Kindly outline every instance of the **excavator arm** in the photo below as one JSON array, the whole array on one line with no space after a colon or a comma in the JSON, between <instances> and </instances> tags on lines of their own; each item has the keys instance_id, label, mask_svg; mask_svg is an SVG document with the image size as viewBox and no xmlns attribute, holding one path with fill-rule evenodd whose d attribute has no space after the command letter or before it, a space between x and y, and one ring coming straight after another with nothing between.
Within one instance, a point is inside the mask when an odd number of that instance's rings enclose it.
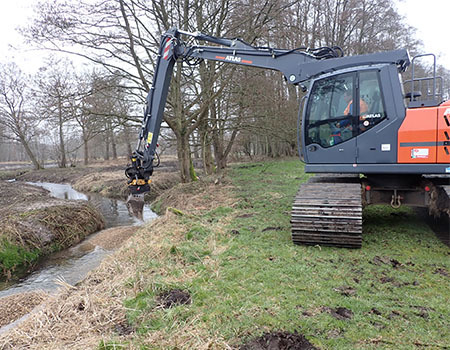
<instances>
[{"instance_id":1,"label":"excavator arm","mask_svg":"<svg viewBox=\"0 0 450 350\"><path fill-rule=\"evenodd\" d=\"M147 97L145 112L137 146L131 157L131 165L126 170L130 195L128 202L143 202L143 196L150 188L151 177L157 156L156 150L166 102L175 62L179 60L192 61L204 59L247 66L263 68L280 71L289 83L297 84L322 74L328 73L334 70L366 64L391 63L396 63L400 70L404 70L409 63L408 53L404 50L400 50L377 54L348 57L344 57L341 49L337 47L327 47L316 49L299 48L291 50L252 46L240 39L219 38L200 33L191 33L173 28L162 35L151 87ZM186 45L181 39L181 34L193 37L197 40L213 43L222 46L208 46Z\"/></svg>"},{"instance_id":2,"label":"excavator arm","mask_svg":"<svg viewBox=\"0 0 450 350\"><path fill-rule=\"evenodd\" d=\"M284 50L268 48L256 48L239 39L230 39L213 37L200 33L189 33L173 28L162 36L153 76L153 81L147 98L144 116L137 146L131 157L131 165L126 170L126 174L129 179L128 184L131 195L129 199L141 200L144 193L149 191L150 179L155 166L156 150L166 102L175 62L179 59L186 60L205 59L276 70L281 71L289 82L295 84L306 79L302 74L299 67L309 62L313 62L330 57L339 57L342 53L340 49L326 48L309 52L302 52L298 50ZM211 42L223 46L186 46L180 38L181 34L191 36L198 40Z\"/></svg>"}]
</instances>

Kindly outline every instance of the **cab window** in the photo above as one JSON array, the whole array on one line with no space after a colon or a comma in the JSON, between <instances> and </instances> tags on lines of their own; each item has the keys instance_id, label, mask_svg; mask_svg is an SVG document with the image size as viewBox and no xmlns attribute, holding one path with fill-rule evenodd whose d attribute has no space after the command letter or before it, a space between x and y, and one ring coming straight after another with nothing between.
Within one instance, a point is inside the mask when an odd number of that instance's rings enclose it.
<instances>
[{"instance_id":1,"label":"cab window","mask_svg":"<svg viewBox=\"0 0 450 350\"><path fill-rule=\"evenodd\" d=\"M359 73L360 99L368 106L366 111L361 110L359 116L358 124L360 133L364 132L380 122L385 118L385 111L383 103L379 80L379 76L378 71L367 71Z\"/></svg>"},{"instance_id":2,"label":"cab window","mask_svg":"<svg viewBox=\"0 0 450 350\"><path fill-rule=\"evenodd\" d=\"M307 108L306 123L306 144L316 143L326 148L343 142L355 136L353 127L355 117L359 111L353 108L352 103L355 95L354 84L356 74L350 73L319 80L315 82L312 88Z\"/></svg>"}]
</instances>

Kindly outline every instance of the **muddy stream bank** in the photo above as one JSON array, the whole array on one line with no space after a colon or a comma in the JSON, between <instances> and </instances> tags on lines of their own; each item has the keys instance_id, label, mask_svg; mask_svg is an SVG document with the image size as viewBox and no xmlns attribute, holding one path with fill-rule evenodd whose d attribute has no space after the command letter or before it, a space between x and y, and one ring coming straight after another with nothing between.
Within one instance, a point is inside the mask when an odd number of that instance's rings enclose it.
<instances>
[{"instance_id":1,"label":"muddy stream bank","mask_svg":"<svg viewBox=\"0 0 450 350\"><path fill-rule=\"evenodd\" d=\"M0 286L0 304L8 299L15 299L18 295L44 292L52 293L62 284L74 285L83 280L90 271L98 266L105 257L110 254L135 232L142 223L158 217L148 205L144 205L143 220L134 217L129 213L124 201L107 198L96 194L85 194L77 191L67 184L57 184L45 182L28 182L28 184L46 189L52 197L60 199L87 201L101 212L105 220L105 229L91 235L77 245L46 257L31 274L20 280L5 282Z\"/></svg>"}]
</instances>

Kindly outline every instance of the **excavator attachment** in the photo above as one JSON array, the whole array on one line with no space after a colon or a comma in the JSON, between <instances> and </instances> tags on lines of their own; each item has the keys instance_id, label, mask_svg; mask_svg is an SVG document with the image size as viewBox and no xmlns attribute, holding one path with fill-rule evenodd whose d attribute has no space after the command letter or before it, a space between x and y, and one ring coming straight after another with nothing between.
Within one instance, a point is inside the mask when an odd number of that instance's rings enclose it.
<instances>
[{"instance_id":1,"label":"excavator attachment","mask_svg":"<svg viewBox=\"0 0 450 350\"><path fill-rule=\"evenodd\" d=\"M126 168L125 173L128 179L128 185L129 195L126 202L127 207L130 213L130 214L142 220L143 216L144 199L145 193L150 192L150 185L151 181L149 178L153 170L152 166L147 169L143 169L141 160L138 156L136 151L131 157L131 165Z\"/></svg>"}]
</instances>

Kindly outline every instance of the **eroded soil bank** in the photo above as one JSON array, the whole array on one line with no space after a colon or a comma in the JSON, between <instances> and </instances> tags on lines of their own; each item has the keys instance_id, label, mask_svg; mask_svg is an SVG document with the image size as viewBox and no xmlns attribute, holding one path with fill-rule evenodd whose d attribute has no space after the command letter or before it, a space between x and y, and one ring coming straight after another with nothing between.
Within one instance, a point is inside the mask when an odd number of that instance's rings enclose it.
<instances>
[{"instance_id":1,"label":"eroded soil bank","mask_svg":"<svg viewBox=\"0 0 450 350\"><path fill-rule=\"evenodd\" d=\"M67 248L79 242L86 236L103 228L105 223L98 211L85 202L60 200L50 197L46 190L28 185L24 182L70 183L74 189L83 192L97 193L105 197L125 200L128 196L126 179L124 175L125 160L117 161L62 169L58 168L45 169L36 171L28 170L20 170L0 171L0 226L2 230L0 234L0 277L9 278L19 271L28 268L39 258L53 252ZM154 176L156 180L145 200L150 201L158 196L164 191L179 182L178 174L173 171L175 164L170 161ZM8 179L15 179L17 182L9 182Z\"/></svg>"}]
</instances>

